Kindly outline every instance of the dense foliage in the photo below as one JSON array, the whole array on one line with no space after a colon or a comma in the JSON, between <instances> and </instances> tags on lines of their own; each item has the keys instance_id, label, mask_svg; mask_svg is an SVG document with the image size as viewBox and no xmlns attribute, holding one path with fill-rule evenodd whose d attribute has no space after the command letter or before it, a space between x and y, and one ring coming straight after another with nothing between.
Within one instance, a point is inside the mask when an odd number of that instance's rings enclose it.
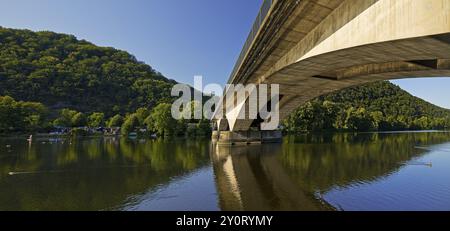
<instances>
[{"instance_id":1,"label":"dense foliage","mask_svg":"<svg viewBox=\"0 0 450 231\"><path fill-rule=\"evenodd\" d=\"M85 113L102 112L107 116L136 110L141 107L153 107L160 103L170 101L170 89L177 82L167 79L147 65L138 61L129 53L111 48L96 46L84 40L77 40L74 36L47 32L35 32L24 30L0 28L0 95L8 95L17 100L40 102L53 110L59 110L65 108L71 108Z\"/></svg>"},{"instance_id":2,"label":"dense foliage","mask_svg":"<svg viewBox=\"0 0 450 231\"><path fill-rule=\"evenodd\" d=\"M48 111L46 107L40 103L30 102L17 101L12 98L8 96L0 97L0 133L8 133L24 131L32 131L44 126L45 126L47 113Z\"/></svg>"},{"instance_id":3,"label":"dense foliage","mask_svg":"<svg viewBox=\"0 0 450 231\"><path fill-rule=\"evenodd\" d=\"M426 129L441 129L450 128L450 110L440 108L423 100L411 95L394 84L386 82L378 82L350 88L318 98L304 105L293 113L289 118L284 121L284 128L286 132L293 133L309 131L335 130L371 131L376 130L404 130L409 129L413 130Z\"/></svg>"},{"instance_id":4,"label":"dense foliage","mask_svg":"<svg viewBox=\"0 0 450 231\"><path fill-rule=\"evenodd\" d=\"M122 123L121 131L124 136L132 132L140 133L140 131L144 131L148 134L155 134L159 136L209 136L211 133L211 125L209 120L193 120L189 121L185 120L176 120L172 117L171 110L171 104L163 103L155 107L151 111L145 108L140 108L134 113L128 115L125 119L123 125Z\"/></svg>"},{"instance_id":5,"label":"dense foliage","mask_svg":"<svg viewBox=\"0 0 450 231\"><path fill-rule=\"evenodd\" d=\"M188 122L199 123L189 135L196 134L209 134L209 122L201 121L174 121L170 114L170 103L174 100L170 95L172 86L177 83L165 77L126 52L106 47L99 47L83 40L77 40L74 36L47 32L34 32L27 30L8 29L0 27L0 96L6 96L0 98L0 133L35 131L47 131L56 128L81 128L85 127L94 128L102 127L121 128L123 134L144 131L156 133L162 136L187 134ZM24 101L40 102L33 103Z\"/></svg>"}]
</instances>

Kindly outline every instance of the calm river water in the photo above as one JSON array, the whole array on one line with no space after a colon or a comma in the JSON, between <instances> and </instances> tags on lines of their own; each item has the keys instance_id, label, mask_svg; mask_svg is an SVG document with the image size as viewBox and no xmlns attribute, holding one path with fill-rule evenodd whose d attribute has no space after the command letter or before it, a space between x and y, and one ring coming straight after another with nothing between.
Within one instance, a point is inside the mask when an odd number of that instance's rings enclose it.
<instances>
[{"instance_id":1,"label":"calm river water","mask_svg":"<svg viewBox=\"0 0 450 231\"><path fill-rule=\"evenodd\" d=\"M214 145L208 140L177 140L173 141L133 140L108 138L64 139L36 139L29 145L25 138L0 138L0 210L191 210L309 210L450 210L450 132L410 132L403 133L327 134L286 137L283 143L241 147L223 147Z\"/></svg>"}]
</instances>

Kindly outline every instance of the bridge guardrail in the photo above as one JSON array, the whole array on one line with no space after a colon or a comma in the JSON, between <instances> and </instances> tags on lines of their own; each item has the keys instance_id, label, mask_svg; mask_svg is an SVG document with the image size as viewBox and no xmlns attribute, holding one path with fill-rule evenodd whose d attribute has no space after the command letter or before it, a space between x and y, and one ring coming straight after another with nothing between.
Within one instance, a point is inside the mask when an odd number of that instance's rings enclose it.
<instances>
[{"instance_id":1,"label":"bridge guardrail","mask_svg":"<svg viewBox=\"0 0 450 231\"><path fill-rule=\"evenodd\" d=\"M239 56L233 69L229 78L229 83L232 81L243 61L247 53L251 47L253 41L257 35L258 32L265 18L269 12L272 5L275 1L276 0L264 0L257 17L248 36Z\"/></svg>"}]
</instances>

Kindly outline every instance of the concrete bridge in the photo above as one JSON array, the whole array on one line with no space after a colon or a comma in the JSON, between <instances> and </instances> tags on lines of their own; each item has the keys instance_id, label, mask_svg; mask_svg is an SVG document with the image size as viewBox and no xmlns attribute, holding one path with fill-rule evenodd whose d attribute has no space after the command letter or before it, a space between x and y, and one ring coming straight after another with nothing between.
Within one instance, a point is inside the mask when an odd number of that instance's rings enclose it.
<instances>
[{"instance_id":1,"label":"concrete bridge","mask_svg":"<svg viewBox=\"0 0 450 231\"><path fill-rule=\"evenodd\" d=\"M265 0L262 7L229 80L228 84L279 84L280 100L279 104L280 120L284 119L294 110L306 102L319 96L353 86L375 81L405 78L450 76L450 0ZM217 128L212 138L227 141L241 141L245 143L263 141L269 141L280 135L271 131L266 132L261 120L245 119L237 119L236 115L252 106L260 108L267 105L250 105L248 95L243 102L226 102L227 95L233 93L226 91L218 109L224 112L224 117L215 119ZM253 129L264 132L250 134Z\"/></svg>"}]
</instances>

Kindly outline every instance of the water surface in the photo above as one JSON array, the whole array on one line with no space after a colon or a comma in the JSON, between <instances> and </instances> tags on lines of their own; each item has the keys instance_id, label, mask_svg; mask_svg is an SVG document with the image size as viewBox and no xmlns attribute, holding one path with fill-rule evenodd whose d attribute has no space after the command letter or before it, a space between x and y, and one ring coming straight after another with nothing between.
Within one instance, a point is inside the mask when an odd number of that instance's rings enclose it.
<instances>
[{"instance_id":1,"label":"water surface","mask_svg":"<svg viewBox=\"0 0 450 231\"><path fill-rule=\"evenodd\" d=\"M239 147L226 147L214 145L208 140L132 140L108 138L62 139L39 138L29 145L25 138L0 138L0 210L198 210L293 210L297 211L336 210L352 210L359 211L370 210L450 210L450 133L426 131L421 132L346 134L321 134L286 137L281 144L273 144Z\"/></svg>"}]
</instances>

